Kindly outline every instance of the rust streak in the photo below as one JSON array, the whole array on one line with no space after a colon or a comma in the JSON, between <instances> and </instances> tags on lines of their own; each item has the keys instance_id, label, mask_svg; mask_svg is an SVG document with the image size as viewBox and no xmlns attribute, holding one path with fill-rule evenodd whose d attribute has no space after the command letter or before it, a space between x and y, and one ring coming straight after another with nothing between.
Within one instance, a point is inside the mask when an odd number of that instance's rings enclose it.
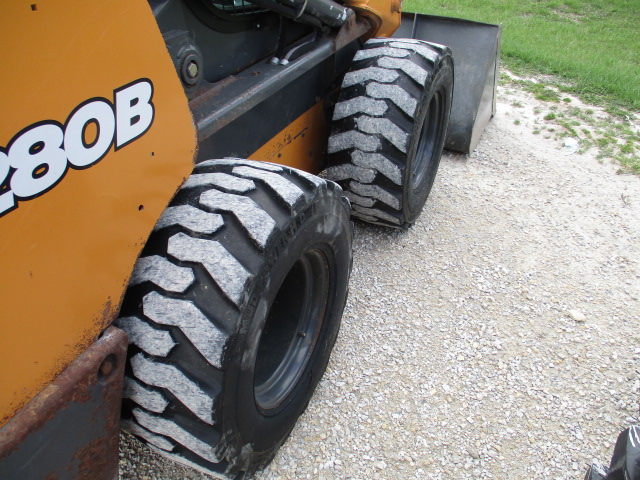
<instances>
[{"instance_id":1,"label":"rust streak","mask_svg":"<svg viewBox=\"0 0 640 480\"><path fill-rule=\"evenodd\" d=\"M49 385L0 430L0 471L21 471L21 464L27 459L39 467L38 477L53 480L59 478L58 472L68 471L72 473L73 478L90 480L111 479L117 470L118 437L123 375L127 344L126 333L110 326L101 337L84 352ZM63 454L52 457L47 446L59 440L60 435L64 435L66 443ZM105 312L111 309L107 304Z\"/></svg>"}]
</instances>

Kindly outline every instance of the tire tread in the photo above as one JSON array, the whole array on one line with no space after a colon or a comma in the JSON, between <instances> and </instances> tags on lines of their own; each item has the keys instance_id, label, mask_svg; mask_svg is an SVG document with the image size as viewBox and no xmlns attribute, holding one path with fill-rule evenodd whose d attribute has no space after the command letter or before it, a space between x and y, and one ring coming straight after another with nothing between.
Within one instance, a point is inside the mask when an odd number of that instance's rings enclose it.
<instances>
[{"instance_id":1,"label":"tire tread","mask_svg":"<svg viewBox=\"0 0 640 480\"><path fill-rule=\"evenodd\" d=\"M221 478L234 478L238 468L223 443L224 433L216 413L228 360L226 352L240 325L242 308L248 300L247 288L259 270L255 263L230 252L231 246L242 245L254 255L261 255L273 237L282 231L292 212L303 205L302 200L331 190L340 195L342 190L336 183L279 165L235 159L224 159L200 163L159 220L138 264L123 305L124 315L115 322L128 334L132 345L126 376L124 428L138 436L162 454ZM230 303L223 320L198 305L200 296L197 286L210 284L219 288L221 297ZM188 373L194 359L205 369L214 369L216 375L206 375L208 385ZM200 427L201 422L212 427L213 434Z\"/></svg>"},{"instance_id":2,"label":"tire tread","mask_svg":"<svg viewBox=\"0 0 640 480\"><path fill-rule=\"evenodd\" d=\"M415 125L414 118L430 77L445 54L450 55L449 50L439 45L412 39L381 38L368 40L363 49L356 54L350 71L345 75L342 89L334 110L332 131L328 142L329 166L326 171L327 178L338 182L354 205L352 216L371 223L405 229L411 223L404 217L403 200L404 184L407 180L406 157Z\"/></svg>"}]
</instances>

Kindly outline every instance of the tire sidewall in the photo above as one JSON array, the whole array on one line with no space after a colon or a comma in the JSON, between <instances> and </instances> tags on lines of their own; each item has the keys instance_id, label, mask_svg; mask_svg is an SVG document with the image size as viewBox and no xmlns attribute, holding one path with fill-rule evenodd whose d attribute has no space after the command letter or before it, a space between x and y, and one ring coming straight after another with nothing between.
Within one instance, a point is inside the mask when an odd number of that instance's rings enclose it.
<instances>
[{"instance_id":1,"label":"tire sidewall","mask_svg":"<svg viewBox=\"0 0 640 480\"><path fill-rule=\"evenodd\" d=\"M351 254L351 231L348 213L337 195L329 195L325 192L319 192L313 201L289 221L279 236L274 239L266 249L263 265L250 286L249 300L243 314L239 331L229 353L230 362L221 409L223 413L223 435L227 436L226 443L241 464L245 452L251 456L250 464L238 466L252 471L269 461L290 433L298 417L304 410L327 365L332 347L336 340L345 303ZM328 301L323 323L315 345L302 375L275 415L266 416L260 411L255 402L253 380L258 344L271 306L283 281L295 263L306 251L317 248L323 252L328 263L330 275Z\"/></svg>"},{"instance_id":2,"label":"tire sidewall","mask_svg":"<svg viewBox=\"0 0 640 480\"><path fill-rule=\"evenodd\" d=\"M412 224L420 214L433 185L438 168L446 136L446 132L450 114L453 92L453 63L450 56L444 56L436 65L431 75L429 75L414 118L414 124L407 151L407 162L403 180L403 215L407 225ZM441 106L444 110L441 124L438 130L439 137L434 146L432 156L425 166L426 172L417 188L412 188L411 176L413 171L423 125L432 99L440 89L444 89L445 105Z\"/></svg>"}]
</instances>

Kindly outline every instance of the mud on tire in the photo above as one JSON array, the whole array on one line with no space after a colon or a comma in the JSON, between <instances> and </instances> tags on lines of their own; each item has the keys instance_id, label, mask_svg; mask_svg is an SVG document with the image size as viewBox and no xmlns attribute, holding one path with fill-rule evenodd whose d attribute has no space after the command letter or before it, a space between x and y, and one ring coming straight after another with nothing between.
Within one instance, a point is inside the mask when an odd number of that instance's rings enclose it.
<instances>
[{"instance_id":1,"label":"mud on tire","mask_svg":"<svg viewBox=\"0 0 640 480\"><path fill-rule=\"evenodd\" d=\"M334 110L332 130L328 147L330 167L326 171L326 176L340 184L353 205L352 216L368 222L405 229L415 222L423 207L434 181L443 147L451 108L453 84L453 62L450 50L446 47L414 39L372 39L355 55L351 68L344 78L342 89Z\"/></svg>"},{"instance_id":2,"label":"mud on tire","mask_svg":"<svg viewBox=\"0 0 640 480\"><path fill-rule=\"evenodd\" d=\"M351 262L351 228L348 205L338 185L293 169L266 163L229 159L200 163L159 220L134 270L117 325L129 334L130 345L123 404L123 426L165 456L227 478L245 477L269 463L304 409L327 364L338 330L345 302Z\"/></svg>"}]
</instances>

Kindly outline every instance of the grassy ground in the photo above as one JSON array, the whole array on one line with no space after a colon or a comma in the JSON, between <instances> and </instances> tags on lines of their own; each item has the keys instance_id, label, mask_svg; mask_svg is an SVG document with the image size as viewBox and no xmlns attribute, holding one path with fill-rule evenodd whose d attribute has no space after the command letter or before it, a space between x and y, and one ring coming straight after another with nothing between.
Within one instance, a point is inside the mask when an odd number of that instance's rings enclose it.
<instances>
[{"instance_id":1,"label":"grassy ground","mask_svg":"<svg viewBox=\"0 0 640 480\"><path fill-rule=\"evenodd\" d=\"M460 17L503 25L502 57L510 68L526 66L570 80L576 92L582 95L605 95L619 105L640 111L640 1L634 0L406 0L405 10L440 15Z\"/></svg>"},{"instance_id":2,"label":"grassy ground","mask_svg":"<svg viewBox=\"0 0 640 480\"><path fill-rule=\"evenodd\" d=\"M504 66L524 79L515 80L503 78L503 82L514 82L535 94L539 99L558 103L567 102L566 94L575 95L585 102L603 106L612 116L614 122L598 124L587 115L569 115L569 119L558 116L547 120L557 124L562 132L579 140L582 149L597 148L601 157L615 159L627 170L640 174L640 133L631 120L633 113L640 113L640 0L405 0L405 10L503 24L501 59ZM547 74L541 80L539 74ZM526 77L538 78L532 81Z\"/></svg>"}]
</instances>

